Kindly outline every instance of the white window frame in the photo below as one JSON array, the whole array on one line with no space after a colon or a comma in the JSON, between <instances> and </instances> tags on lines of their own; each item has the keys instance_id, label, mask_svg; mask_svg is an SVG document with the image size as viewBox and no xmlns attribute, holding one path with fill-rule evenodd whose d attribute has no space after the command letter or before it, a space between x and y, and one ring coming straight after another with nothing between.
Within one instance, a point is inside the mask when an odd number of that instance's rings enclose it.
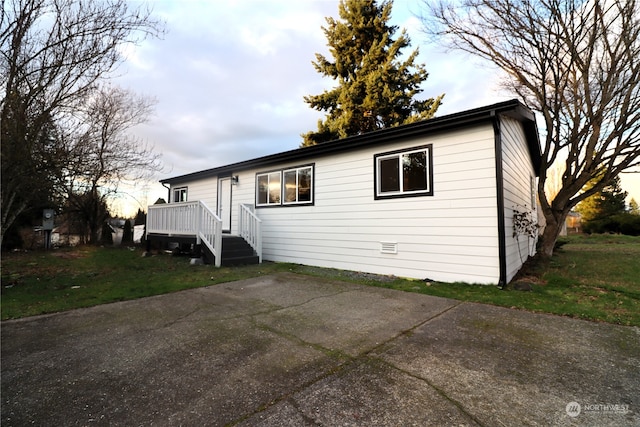
<instances>
[{"instance_id":1,"label":"white window frame","mask_svg":"<svg viewBox=\"0 0 640 427\"><path fill-rule=\"evenodd\" d=\"M375 179L375 199L381 199L407 197L420 196L433 196L433 173L432 150L432 144L423 146L410 148L374 155ZM414 153L425 153L426 161L426 180L427 188L419 190L405 191L404 188L402 157ZM398 170L399 190L382 192L381 187L382 182L381 177L380 165L382 160L397 159L398 163Z\"/></svg>"},{"instance_id":2,"label":"white window frame","mask_svg":"<svg viewBox=\"0 0 640 427\"><path fill-rule=\"evenodd\" d=\"M172 203L186 202L188 199L188 189L187 185L182 187L174 187L172 190ZM180 195L176 201L176 192ZM179 200L183 197L179 197L184 194L184 200Z\"/></svg>"},{"instance_id":3,"label":"white window frame","mask_svg":"<svg viewBox=\"0 0 640 427\"><path fill-rule=\"evenodd\" d=\"M537 193L536 195L537 185L536 178L533 174L530 177L530 184L531 204L531 208L532 210L536 210L537 206Z\"/></svg>"},{"instance_id":4,"label":"white window frame","mask_svg":"<svg viewBox=\"0 0 640 427\"><path fill-rule=\"evenodd\" d=\"M278 171L272 171L261 173L256 174L256 190L255 194L256 202L256 207L280 206L282 203L282 179L283 181L282 171L276 170ZM270 180L272 174L278 174L280 183L279 187L280 197L279 202L270 202L270 194L269 187L271 184ZM267 176L267 196L266 203L260 203L259 198L259 181L261 176Z\"/></svg>"},{"instance_id":5,"label":"white window frame","mask_svg":"<svg viewBox=\"0 0 640 427\"><path fill-rule=\"evenodd\" d=\"M296 206L313 205L314 203L314 174L315 164L307 164L304 165L257 173L256 172L255 187L255 203L256 207ZM267 176L267 186L271 185L269 175L279 173L280 185L280 202L269 202L268 192L267 195L267 203L260 203L260 190L259 185L260 177ZM298 172L305 169L310 169L310 201L298 201L298 196L299 176ZM285 172L296 172L296 201L285 202Z\"/></svg>"},{"instance_id":6,"label":"white window frame","mask_svg":"<svg viewBox=\"0 0 640 427\"><path fill-rule=\"evenodd\" d=\"M313 188L314 176L313 165L302 166L283 170L281 183L283 191L282 194L282 205L294 205L313 204ZM310 170L310 200L306 201L298 201L299 191L299 171L306 169ZM286 189L285 187L286 183L285 176L287 172L295 172L296 180L296 200L288 202L286 200Z\"/></svg>"}]
</instances>

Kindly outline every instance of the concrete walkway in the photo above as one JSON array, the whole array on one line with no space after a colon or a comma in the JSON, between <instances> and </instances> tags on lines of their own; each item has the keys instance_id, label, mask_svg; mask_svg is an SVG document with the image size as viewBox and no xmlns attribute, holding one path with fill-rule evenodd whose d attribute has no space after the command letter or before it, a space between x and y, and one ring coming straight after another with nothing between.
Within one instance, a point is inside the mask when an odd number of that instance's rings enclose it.
<instances>
[{"instance_id":1,"label":"concrete walkway","mask_svg":"<svg viewBox=\"0 0 640 427\"><path fill-rule=\"evenodd\" d=\"M28 425L108 425L377 426L503 426L546 425L640 426L640 329L551 316L288 274L280 274L154 297L2 323L1 422L4 427Z\"/></svg>"}]
</instances>

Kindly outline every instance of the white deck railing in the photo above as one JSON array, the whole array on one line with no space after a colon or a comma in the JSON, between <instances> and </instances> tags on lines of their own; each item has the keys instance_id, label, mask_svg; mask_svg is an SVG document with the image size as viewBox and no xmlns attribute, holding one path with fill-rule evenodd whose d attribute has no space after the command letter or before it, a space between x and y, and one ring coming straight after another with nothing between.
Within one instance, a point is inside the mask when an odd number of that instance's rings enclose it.
<instances>
[{"instance_id":1,"label":"white deck railing","mask_svg":"<svg viewBox=\"0 0 640 427\"><path fill-rule=\"evenodd\" d=\"M204 243L215 257L215 264L218 268L221 264L222 240L222 220L201 201L188 202L153 205L148 207L147 222L146 230L148 234L165 234L171 236L195 236L198 244Z\"/></svg>"},{"instance_id":2,"label":"white deck railing","mask_svg":"<svg viewBox=\"0 0 640 427\"><path fill-rule=\"evenodd\" d=\"M253 205L240 204L240 207L238 217L238 230L240 236L249 243L256 252L259 258L259 262L262 263L262 246L261 221L255 214Z\"/></svg>"}]
</instances>

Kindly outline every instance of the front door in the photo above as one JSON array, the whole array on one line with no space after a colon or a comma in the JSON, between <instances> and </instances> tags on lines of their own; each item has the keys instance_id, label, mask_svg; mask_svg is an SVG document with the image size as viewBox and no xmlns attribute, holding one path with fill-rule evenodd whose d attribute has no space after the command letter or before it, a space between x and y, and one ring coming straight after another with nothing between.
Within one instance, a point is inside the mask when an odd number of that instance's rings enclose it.
<instances>
[{"instance_id":1,"label":"front door","mask_svg":"<svg viewBox=\"0 0 640 427\"><path fill-rule=\"evenodd\" d=\"M218 196L217 213L222 222L222 231L229 233L231 230L231 187L231 177L226 177L224 178L219 178L218 183Z\"/></svg>"}]
</instances>

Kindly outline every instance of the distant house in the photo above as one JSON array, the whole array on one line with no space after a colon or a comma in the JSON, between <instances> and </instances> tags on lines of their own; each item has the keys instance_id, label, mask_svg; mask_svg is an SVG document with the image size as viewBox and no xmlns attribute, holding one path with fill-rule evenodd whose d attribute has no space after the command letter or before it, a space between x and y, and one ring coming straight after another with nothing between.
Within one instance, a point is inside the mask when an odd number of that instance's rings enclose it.
<instances>
[{"instance_id":1,"label":"distant house","mask_svg":"<svg viewBox=\"0 0 640 427\"><path fill-rule=\"evenodd\" d=\"M133 243L141 243L142 238L144 235L144 230L145 226L143 225L135 225L133 228Z\"/></svg>"},{"instance_id":2,"label":"distant house","mask_svg":"<svg viewBox=\"0 0 640 427\"><path fill-rule=\"evenodd\" d=\"M563 229L561 231L561 235L565 236L571 233L575 234L580 232L582 227L581 220L581 216L578 212L571 211L567 216Z\"/></svg>"},{"instance_id":3,"label":"distant house","mask_svg":"<svg viewBox=\"0 0 640 427\"><path fill-rule=\"evenodd\" d=\"M58 217L59 224L52 230L51 239L52 246L74 246L85 243L86 230L84 225L75 220L70 215L62 215Z\"/></svg>"},{"instance_id":4,"label":"distant house","mask_svg":"<svg viewBox=\"0 0 640 427\"><path fill-rule=\"evenodd\" d=\"M228 236L240 236L250 244L257 259L301 264L448 282L459 281L486 284L504 284L511 280L534 249L536 236L518 235L513 226L514 211L524 212L536 219L535 205L536 172L540 163L540 146L533 113L518 101L513 100L420 122L382 130L166 179L160 182L169 187L169 204L149 206L147 228L148 239L186 241L201 245L209 259L218 265L226 263L225 247L234 245Z\"/></svg>"}]
</instances>

